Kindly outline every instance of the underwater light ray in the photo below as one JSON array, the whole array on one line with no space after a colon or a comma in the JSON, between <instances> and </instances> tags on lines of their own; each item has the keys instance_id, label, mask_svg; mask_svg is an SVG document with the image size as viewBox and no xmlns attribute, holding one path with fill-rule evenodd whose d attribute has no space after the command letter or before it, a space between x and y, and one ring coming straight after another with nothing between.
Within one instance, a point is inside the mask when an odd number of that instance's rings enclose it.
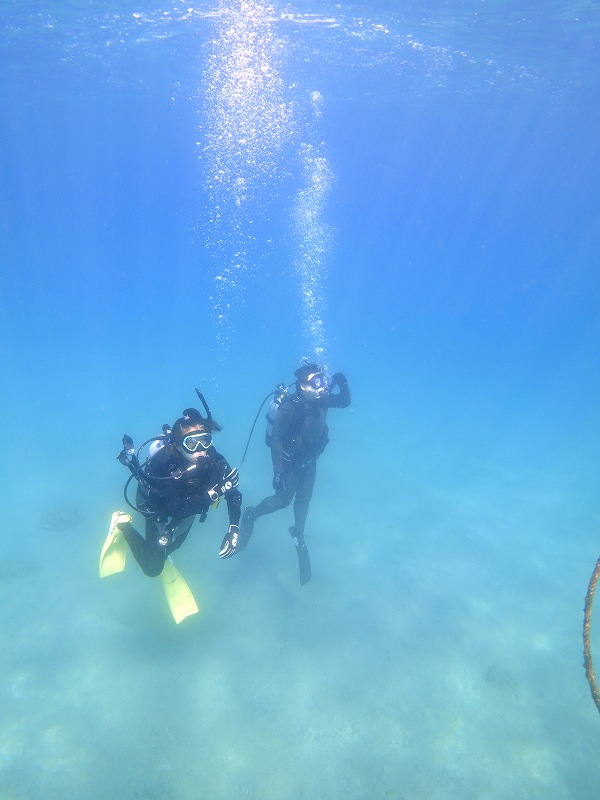
<instances>
[{"instance_id":1,"label":"underwater light ray","mask_svg":"<svg viewBox=\"0 0 600 800\"><path fill-rule=\"evenodd\" d=\"M284 42L276 36L274 8L270 4L253 0L225 0L220 3L215 19L215 34L211 41L211 50L204 70L205 140L201 156L204 161L209 202L209 228L207 245L212 258L218 262L215 270L213 302L220 328L220 344L226 344L232 334L232 313L243 301L244 281L252 277L254 267L249 257L249 247L253 237L248 226L258 212L256 201L263 189L279 179L282 148L292 139L293 127L291 104L285 93L281 70Z\"/></svg>"}]
</instances>

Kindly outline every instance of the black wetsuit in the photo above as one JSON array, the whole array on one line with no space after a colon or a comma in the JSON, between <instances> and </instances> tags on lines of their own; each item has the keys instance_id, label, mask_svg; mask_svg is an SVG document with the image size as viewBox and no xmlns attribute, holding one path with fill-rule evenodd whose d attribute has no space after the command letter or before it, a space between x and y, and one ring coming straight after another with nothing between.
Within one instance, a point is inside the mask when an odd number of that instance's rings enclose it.
<instances>
[{"instance_id":1,"label":"black wetsuit","mask_svg":"<svg viewBox=\"0 0 600 800\"><path fill-rule=\"evenodd\" d=\"M298 394L285 396L276 414L271 441L272 462L275 474L282 475L282 486L274 495L266 498L250 511L254 519L288 506L294 497L294 536L303 536L316 475L316 461L328 443L328 431L326 416L329 408L345 408L350 405L351 397L347 382L339 383L340 393L330 393L316 400L305 400Z\"/></svg>"},{"instance_id":2,"label":"black wetsuit","mask_svg":"<svg viewBox=\"0 0 600 800\"><path fill-rule=\"evenodd\" d=\"M145 538L129 523L119 525L132 552L145 574L154 577L161 573L167 556L182 545L189 532L196 514L200 514L200 522L204 521L212 501L208 494L209 490L222 483L231 468L226 459L211 446L207 452L207 456L198 460L193 469L191 462L184 458L173 445L167 445L156 453L147 463L144 470L147 476L148 489L142 482L138 486L136 501L139 509L146 516ZM229 524L237 525L240 519L242 495L235 487L225 493L229 516ZM174 477L181 473L181 477Z\"/></svg>"}]
</instances>

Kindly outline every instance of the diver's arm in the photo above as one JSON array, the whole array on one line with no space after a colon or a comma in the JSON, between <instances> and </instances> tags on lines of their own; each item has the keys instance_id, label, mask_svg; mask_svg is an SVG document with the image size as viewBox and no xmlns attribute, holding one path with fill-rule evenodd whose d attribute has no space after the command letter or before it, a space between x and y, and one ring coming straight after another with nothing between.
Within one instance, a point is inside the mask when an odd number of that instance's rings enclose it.
<instances>
[{"instance_id":1,"label":"diver's arm","mask_svg":"<svg viewBox=\"0 0 600 800\"><path fill-rule=\"evenodd\" d=\"M208 495L211 503L216 502L222 496L227 494L238 486L239 482L239 474L237 468L232 468L224 457L219 456L219 461L217 462L215 474L216 476L216 483L208 491Z\"/></svg>"},{"instance_id":2,"label":"diver's arm","mask_svg":"<svg viewBox=\"0 0 600 800\"><path fill-rule=\"evenodd\" d=\"M227 505L230 525L238 525L241 515L242 493L237 489L232 489L225 494L225 497Z\"/></svg>"},{"instance_id":3,"label":"diver's arm","mask_svg":"<svg viewBox=\"0 0 600 800\"><path fill-rule=\"evenodd\" d=\"M227 503L229 518L229 524L228 531L222 541L219 553L220 558L228 558L236 554L239 535L239 523L241 512L242 495L237 488L231 488L225 494L225 498Z\"/></svg>"},{"instance_id":4,"label":"diver's arm","mask_svg":"<svg viewBox=\"0 0 600 800\"><path fill-rule=\"evenodd\" d=\"M339 392L336 394L329 394L329 407L344 408L348 407L351 402L351 396L346 377L343 373L339 372L333 376L332 389L336 384L339 388Z\"/></svg>"}]
</instances>

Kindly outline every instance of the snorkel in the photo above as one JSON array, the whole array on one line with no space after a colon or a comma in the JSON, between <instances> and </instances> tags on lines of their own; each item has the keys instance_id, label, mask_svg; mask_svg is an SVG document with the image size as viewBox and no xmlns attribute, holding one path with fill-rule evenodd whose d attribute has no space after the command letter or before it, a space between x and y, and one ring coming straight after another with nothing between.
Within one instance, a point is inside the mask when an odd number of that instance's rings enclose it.
<instances>
[{"instance_id":1,"label":"snorkel","mask_svg":"<svg viewBox=\"0 0 600 800\"><path fill-rule=\"evenodd\" d=\"M210 409L203 395L198 388L195 388L196 393L202 404L206 412L207 417L206 418L207 424L207 428L209 432L212 430L212 417Z\"/></svg>"}]
</instances>

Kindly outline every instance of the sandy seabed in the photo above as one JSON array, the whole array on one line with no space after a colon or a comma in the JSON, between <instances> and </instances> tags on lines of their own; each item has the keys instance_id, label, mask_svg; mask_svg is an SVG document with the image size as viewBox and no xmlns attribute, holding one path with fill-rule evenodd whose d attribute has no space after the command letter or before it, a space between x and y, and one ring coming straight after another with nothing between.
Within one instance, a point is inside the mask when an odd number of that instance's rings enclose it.
<instances>
[{"instance_id":1,"label":"sandy seabed","mask_svg":"<svg viewBox=\"0 0 600 800\"><path fill-rule=\"evenodd\" d=\"M201 613L174 626L158 581L145 578L130 555L124 573L99 581L96 563L112 510L100 497L69 524L52 508L33 509L20 552L0 560L0 592L5 644L1 650L0 800L71 800L242 798L388 800L593 798L599 781L600 722L582 669L581 634L583 598L597 553L588 524L594 512L575 500L558 474L532 486L527 477L485 468L471 485L424 484L415 475L384 503L365 504L358 494L334 508L326 499L344 490L332 459L323 463L306 531L314 577L306 587L299 586L295 552L289 535L290 509L260 520L246 552L223 562L216 555L226 522L225 510L213 511L202 529L197 525L174 559L198 598ZM249 483L247 499L259 500L263 482Z\"/></svg>"}]
</instances>

